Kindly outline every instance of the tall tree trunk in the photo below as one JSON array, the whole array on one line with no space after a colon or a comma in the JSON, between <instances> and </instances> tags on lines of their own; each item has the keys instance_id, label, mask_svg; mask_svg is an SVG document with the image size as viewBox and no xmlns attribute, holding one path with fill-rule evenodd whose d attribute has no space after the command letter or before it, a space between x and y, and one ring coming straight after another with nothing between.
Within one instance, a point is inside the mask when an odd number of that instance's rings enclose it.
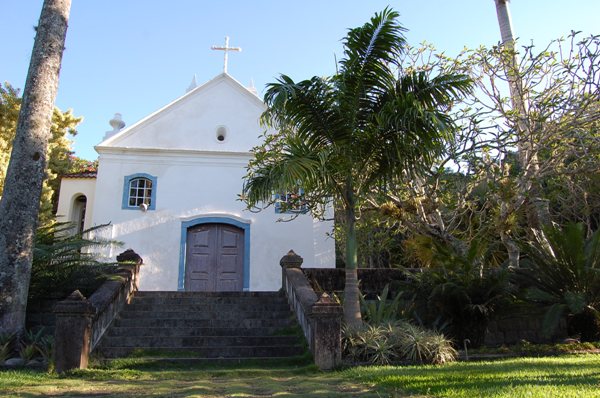
<instances>
[{"instance_id":1,"label":"tall tree trunk","mask_svg":"<svg viewBox=\"0 0 600 398\"><path fill-rule=\"evenodd\" d=\"M58 80L67 29L71 0L45 0L41 12L24 91L11 157L6 176L3 195L0 201L0 332L20 333L24 330L27 300L31 270L33 239L36 230L42 185L45 176L47 147L51 132L51 121L58 85Z\"/></svg>"},{"instance_id":2,"label":"tall tree trunk","mask_svg":"<svg viewBox=\"0 0 600 398\"><path fill-rule=\"evenodd\" d=\"M541 228L544 224L549 223L551 219L548 206L544 206L547 202L540 197L541 188L537 179L539 172L539 162L535 140L532 136L533 132L528 120L529 102L524 90L519 68L519 63L515 49L515 44L509 7L509 0L494 0L501 34L502 44L506 50L508 58L505 67L510 93L512 107L516 112L516 124L518 160L522 173L521 180L517 187L517 196L530 197L530 202L526 209L528 225L532 228L540 231L541 237L545 239ZM518 247L510 237L506 236L503 240L511 258L511 266L518 267L519 261L519 252ZM517 211L520 206L513 204L505 206Z\"/></svg>"},{"instance_id":3,"label":"tall tree trunk","mask_svg":"<svg viewBox=\"0 0 600 398\"><path fill-rule=\"evenodd\" d=\"M355 207L355 199L350 184L346 192L345 216L346 228L346 253L345 276L344 301L343 305L344 319L347 326L351 328L356 328L362 326L362 321L359 296L360 294L358 283L357 270L357 246L355 226L356 222Z\"/></svg>"}]
</instances>

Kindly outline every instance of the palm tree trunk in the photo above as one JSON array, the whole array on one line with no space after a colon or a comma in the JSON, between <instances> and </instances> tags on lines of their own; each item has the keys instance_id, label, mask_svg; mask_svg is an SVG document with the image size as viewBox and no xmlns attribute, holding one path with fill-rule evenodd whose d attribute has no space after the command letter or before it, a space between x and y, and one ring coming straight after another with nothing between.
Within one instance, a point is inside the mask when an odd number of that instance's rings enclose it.
<instances>
[{"instance_id":1,"label":"palm tree trunk","mask_svg":"<svg viewBox=\"0 0 600 398\"><path fill-rule=\"evenodd\" d=\"M547 202L540 197L541 188L536 179L539 173L539 161L536 147L532 138L532 131L528 119L529 103L519 71L519 62L515 51L514 40L510 11L508 6L509 0L494 0L501 34L502 44L506 49L508 53L507 63L505 69L509 85L512 107L516 112L516 122L518 161L523 174L524 184L518 184L517 189L521 188L517 195L532 198L532 204L526 210L529 216L528 221L529 226L535 230L539 230L542 237L545 241L545 236L541 230L544 225L550 222L551 218L548 207L544 206ZM514 242L509 238L505 241L510 243L506 247L512 259L511 266L519 266L518 254L515 254ZM519 206L514 205L509 206L516 210Z\"/></svg>"},{"instance_id":2,"label":"palm tree trunk","mask_svg":"<svg viewBox=\"0 0 600 398\"><path fill-rule=\"evenodd\" d=\"M31 269L33 238L37 225L41 191L45 175L47 146L51 131L51 121L58 84L58 79L67 29L71 0L45 0L41 12L22 101L10 162L7 171L3 195L0 201L0 332L20 333L24 330L27 300Z\"/></svg>"},{"instance_id":3,"label":"palm tree trunk","mask_svg":"<svg viewBox=\"0 0 600 398\"><path fill-rule=\"evenodd\" d=\"M512 44L514 41L511 18L509 9L508 4L509 0L493 0L495 1L497 16L501 33L502 44Z\"/></svg>"},{"instance_id":4,"label":"palm tree trunk","mask_svg":"<svg viewBox=\"0 0 600 398\"><path fill-rule=\"evenodd\" d=\"M357 246L355 226L356 222L355 207L355 199L351 188L351 184L347 184L345 211L346 235L346 253L345 276L344 301L343 306L344 316L344 320L347 326L351 328L359 328L362 324L362 320L360 307L359 290L357 272Z\"/></svg>"}]
</instances>

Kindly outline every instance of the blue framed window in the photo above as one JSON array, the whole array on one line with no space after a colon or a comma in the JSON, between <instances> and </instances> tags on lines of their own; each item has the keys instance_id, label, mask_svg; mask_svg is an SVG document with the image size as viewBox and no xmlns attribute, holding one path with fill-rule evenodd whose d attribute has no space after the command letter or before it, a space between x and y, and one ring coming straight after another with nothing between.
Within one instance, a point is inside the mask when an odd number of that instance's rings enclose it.
<instances>
[{"instance_id":1,"label":"blue framed window","mask_svg":"<svg viewBox=\"0 0 600 398\"><path fill-rule=\"evenodd\" d=\"M129 175L124 177L124 182L122 204L122 209L139 210L141 206L145 206L145 210L155 210L156 206L157 177L144 173L136 173L138 174Z\"/></svg>"},{"instance_id":2,"label":"blue framed window","mask_svg":"<svg viewBox=\"0 0 600 398\"><path fill-rule=\"evenodd\" d=\"M300 187L297 191L293 192L279 193L275 194L275 213L282 214L303 214L307 212L308 208L306 203L304 199L304 191Z\"/></svg>"}]
</instances>

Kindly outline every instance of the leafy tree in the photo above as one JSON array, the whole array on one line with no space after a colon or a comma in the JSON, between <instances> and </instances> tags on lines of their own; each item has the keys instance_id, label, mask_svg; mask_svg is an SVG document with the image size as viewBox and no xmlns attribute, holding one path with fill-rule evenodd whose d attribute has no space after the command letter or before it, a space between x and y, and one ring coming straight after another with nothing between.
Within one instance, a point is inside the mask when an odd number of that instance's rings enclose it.
<instances>
[{"instance_id":1,"label":"leafy tree","mask_svg":"<svg viewBox=\"0 0 600 398\"><path fill-rule=\"evenodd\" d=\"M68 173L86 173L93 172L97 171L98 167L98 160L91 161L72 155L69 158L69 166Z\"/></svg>"},{"instance_id":2,"label":"leafy tree","mask_svg":"<svg viewBox=\"0 0 600 398\"><path fill-rule=\"evenodd\" d=\"M76 128L83 118L74 116L71 110L64 112L54 107L52 118L51 136L48 143L48 160L46 170L46 178L43 185L40 206L39 218L42 223L48 222L51 218L57 204L60 181L60 176L73 171L75 167L76 161L72 154L70 137L77 135ZM18 116L22 101L19 91L5 82L4 86L0 85L0 197L4 189L4 183L12 149L12 144L15 137Z\"/></svg>"},{"instance_id":3,"label":"leafy tree","mask_svg":"<svg viewBox=\"0 0 600 398\"><path fill-rule=\"evenodd\" d=\"M305 193L302 199L314 215L323 215L326 205L333 200L341 213L345 231L346 273L344 308L345 322L351 327L361 325L357 271L357 246L355 226L359 213L371 191L408 171L415 173L428 166L442 149L444 138L451 135L453 123L445 111L454 99L470 91L471 85L468 78L462 75L446 74L430 78L424 73L400 70L397 77L398 60L405 43L402 26L397 22L398 13L386 8L361 27L350 30L344 41L344 56L335 75L327 78L315 77L297 83L283 74L276 83L269 84L264 98L268 108L262 118L263 122L278 132L267 133L265 144L254 149L255 157L250 163L242 196L251 208L260 203L274 203L273 192L293 192L300 187Z\"/></svg>"},{"instance_id":4,"label":"leafy tree","mask_svg":"<svg viewBox=\"0 0 600 398\"><path fill-rule=\"evenodd\" d=\"M7 169L3 195L0 201L0 332L16 333L21 334L24 329L28 289L30 279L33 244L33 238L36 229L43 182L46 170L48 143L51 136L51 122L58 85L58 79L64 46L71 2L67 0L45 0L43 4L33 49L9 164Z\"/></svg>"},{"instance_id":5,"label":"leafy tree","mask_svg":"<svg viewBox=\"0 0 600 398\"><path fill-rule=\"evenodd\" d=\"M404 54L404 63L418 70L440 73L451 72L468 74L476 84L474 95L463 98L451 111L453 117L461 127L447 144L444 153L426 173L406 183L388 187L371 201L372 206L396 207L389 214L408 230L432 236L454 245L464 253L472 239L501 240L511 266L518 267L521 249L519 241L534 239L544 217L561 224L571 221L584 222L588 231L597 229L600 219L600 108L600 38L596 36L582 37L575 31L568 38L556 40L541 49L531 46L520 48L518 72L522 94L528 100L524 112L517 112L511 102L506 68L513 58L515 50L499 47L466 50L454 59L438 53L430 46L412 49ZM526 148L527 156L518 151L520 147Z\"/></svg>"}]
</instances>

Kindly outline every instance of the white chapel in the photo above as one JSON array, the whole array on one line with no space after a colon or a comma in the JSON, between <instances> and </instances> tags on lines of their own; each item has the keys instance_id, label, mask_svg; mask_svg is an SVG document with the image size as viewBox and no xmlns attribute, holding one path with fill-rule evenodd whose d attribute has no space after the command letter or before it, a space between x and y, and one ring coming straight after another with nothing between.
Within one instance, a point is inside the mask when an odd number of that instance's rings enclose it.
<instances>
[{"instance_id":1,"label":"white chapel","mask_svg":"<svg viewBox=\"0 0 600 398\"><path fill-rule=\"evenodd\" d=\"M281 287L280 259L290 248L302 256L306 267L334 267L335 261L332 221L320 221L300 212L292 222L281 222L280 207L270 207L260 212L249 212L239 199L248 162L252 158L251 148L259 144L263 128L259 124L259 117L266 108L253 89L245 87L228 74L225 69L223 73L196 88L193 83L186 94L127 128L117 113L111 123L113 128L95 148L99 155L98 173L85 173L66 176L62 179L57 215L59 220L74 222L79 231L100 224L111 223L102 233L104 237L123 242L124 247L109 249L104 255L112 259L124 249L131 248L144 259L140 274L140 290L191 291L274 291Z\"/></svg>"}]
</instances>

